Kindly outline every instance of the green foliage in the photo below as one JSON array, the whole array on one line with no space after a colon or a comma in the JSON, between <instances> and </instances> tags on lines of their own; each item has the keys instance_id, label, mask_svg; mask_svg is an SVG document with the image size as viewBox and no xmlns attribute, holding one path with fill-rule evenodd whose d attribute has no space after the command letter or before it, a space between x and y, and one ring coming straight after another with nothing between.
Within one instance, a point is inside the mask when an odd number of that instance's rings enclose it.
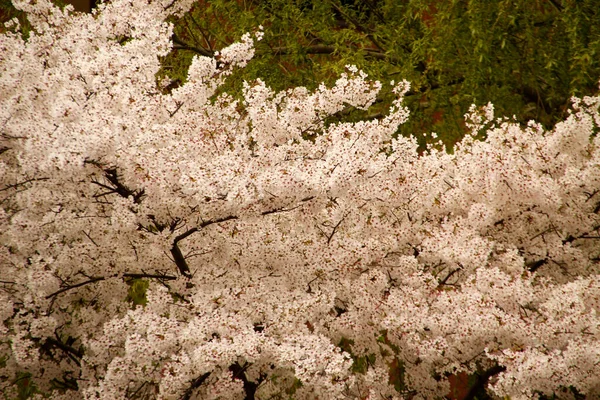
<instances>
[{"instance_id":1,"label":"green foliage","mask_svg":"<svg viewBox=\"0 0 600 400\"><path fill-rule=\"evenodd\" d=\"M30 33L32 29L31 25L27 19L26 14L21 11L16 9L13 5L11 0L0 0L0 34L4 33L8 30L4 24L12 19L16 18L19 24L23 38L26 40L29 38ZM53 3L62 9L64 8L67 3L63 0L52 0Z\"/></svg>"},{"instance_id":2,"label":"green foliage","mask_svg":"<svg viewBox=\"0 0 600 400\"><path fill-rule=\"evenodd\" d=\"M133 279L128 282L129 287L127 296L126 300L131 303L135 306L140 305L145 306L147 303L146 293L149 286L149 281L142 279Z\"/></svg>"},{"instance_id":3,"label":"green foliage","mask_svg":"<svg viewBox=\"0 0 600 400\"><path fill-rule=\"evenodd\" d=\"M352 368L352 372L356 373L365 374L370 365L374 365L376 357L376 354L370 354L363 356L357 356L353 353L352 348L354 341L346 338L342 338L338 344L338 347L351 355L353 361Z\"/></svg>"},{"instance_id":4,"label":"green foliage","mask_svg":"<svg viewBox=\"0 0 600 400\"><path fill-rule=\"evenodd\" d=\"M31 27L26 17L25 13L18 10L13 6L11 0L0 0L0 34L4 33L8 30L4 24L9 21L15 18L17 19L21 28L21 32L24 39L28 39Z\"/></svg>"},{"instance_id":5,"label":"green foliage","mask_svg":"<svg viewBox=\"0 0 600 400\"><path fill-rule=\"evenodd\" d=\"M290 399L293 399L293 397L295 394L298 388L302 387L302 383L299 379L295 378L291 386L287 389L285 390L286 394L290 396Z\"/></svg>"},{"instance_id":6,"label":"green foliage","mask_svg":"<svg viewBox=\"0 0 600 400\"><path fill-rule=\"evenodd\" d=\"M244 33L263 25L265 36L257 45L256 58L243 70L233 75L225 88L230 93L239 95L244 80L262 79L276 91L299 85L313 89L322 81L331 85L348 64L354 64L385 85L378 104L368 113L352 110L340 117L344 120L372 117L388 108L392 99L387 82L406 78L414 87L405 100L412 113L409 122L400 129L403 134L437 132L446 144L452 145L465 134L463 117L471 104L483 105L493 101L498 115L515 116L522 124L534 118L548 127L563 117L571 95L590 95L596 91L600 68L597 59L600 49L600 9L595 1L502 0L491 2L484 0L440 1L344 0L204 0L197 3L189 14L175 20L176 49L164 59L162 72L179 82L185 82L187 69L193 55L209 55L235 41Z\"/></svg>"},{"instance_id":7,"label":"green foliage","mask_svg":"<svg viewBox=\"0 0 600 400\"><path fill-rule=\"evenodd\" d=\"M27 372L19 372L16 378L14 383L17 387L17 400L25 400L37 393L37 388L35 384L31 379L31 374Z\"/></svg>"}]
</instances>

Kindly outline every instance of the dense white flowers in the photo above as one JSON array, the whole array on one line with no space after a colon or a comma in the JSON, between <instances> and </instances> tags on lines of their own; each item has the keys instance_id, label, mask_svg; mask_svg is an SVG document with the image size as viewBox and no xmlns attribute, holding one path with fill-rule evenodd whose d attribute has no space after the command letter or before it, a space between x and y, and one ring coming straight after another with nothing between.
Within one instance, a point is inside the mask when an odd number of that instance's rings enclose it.
<instances>
[{"instance_id":1,"label":"dense white flowers","mask_svg":"<svg viewBox=\"0 0 600 400\"><path fill-rule=\"evenodd\" d=\"M470 112L472 133L450 154L433 149L419 156L415 139L395 136L398 126L409 118L401 99L410 87L406 81L394 86L397 98L386 117L355 123L326 123L326 118L349 107L368 109L381 86L350 65L333 87L295 88L276 94L261 81L246 82L241 102L217 90L227 76L250 60L261 30L220 51L216 58L194 57L185 84L167 93L156 78L160 56L169 52L172 27L163 22L168 14L185 12L192 1L110 1L92 15L72 14L39 0L34 5L22 0L14 4L28 12L34 29L27 40L10 31L0 36L0 361L1 389L15 398L17 378L27 372L40 393L88 399L142 398L225 399L260 398L361 398L442 397L450 391L449 375L478 372L489 377L488 390L497 395L526 398L574 390L590 397L600 394L599 268L600 191L599 98L574 99L573 113L549 132L533 122L525 127L494 117L492 104ZM484 132L484 142L473 139Z\"/></svg>"}]
</instances>

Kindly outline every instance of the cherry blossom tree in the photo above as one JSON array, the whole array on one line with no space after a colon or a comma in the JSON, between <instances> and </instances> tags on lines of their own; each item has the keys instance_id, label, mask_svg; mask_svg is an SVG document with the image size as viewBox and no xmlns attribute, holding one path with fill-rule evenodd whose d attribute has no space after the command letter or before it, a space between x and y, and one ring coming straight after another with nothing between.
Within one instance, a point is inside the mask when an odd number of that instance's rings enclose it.
<instances>
[{"instance_id":1,"label":"cherry blossom tree","mask_svg":"<svg viewBox=\"0 0 600 400\"><path fill-rule=\"evenodd\" d=\"M25 40L14 20L0 39L0 244L0 383L6 398L49 395L57 399L238 399L269 398L324 399L437 398L450 393L449 377L462 373L474 374L491 395L516 399L555 395L560 398L600 395L600 245L600 181L599 96L574 99L571 115L548 132L532 121L527 127L493 115L493 106L474 107L467 117L472 134L450 152L433 145L419 155L415 139L394 135L409 115L401 102L410 84L395 83L396 99L386 116L354 123L331 123L327 118L349 107L369 109L381 86L350 65L333 86L310 91L301 87L276 94L261 81L246 82L241 100L218 90L235 68L244 68L263 32L260 27L211 57L195 56L184 85L168 91L169 81L155 81L161 58L171 50L171 26L163 21L171 14L180 15L191 6L192 0L114 0L100 5L93 14L76 14L54 7L48 0L13 2L26 13L33 28Z\"/></svg>"}]
</instances>

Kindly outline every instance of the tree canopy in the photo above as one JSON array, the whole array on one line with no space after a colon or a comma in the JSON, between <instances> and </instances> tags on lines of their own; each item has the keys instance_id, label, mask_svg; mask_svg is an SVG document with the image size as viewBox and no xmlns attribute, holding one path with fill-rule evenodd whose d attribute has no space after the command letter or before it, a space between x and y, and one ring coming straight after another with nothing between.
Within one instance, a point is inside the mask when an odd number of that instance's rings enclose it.
<instances>
[{"instance_id":1,"label":"tree canopy","mask_svg":"<svg viewBox=\"0 0 600 400\"><path fill-rule=\"evenodd\" d=\"M600 42L600 11L596 1L522 0L416 1L368 0L363 1L311 0L205 0L196 3L186 16L174 20L174 51L164 59L164 73L181 82L185 82L187 68L194 54L211 55L246 32L264 26L264 39L257 46L257 54L245 69L233 77L225 89L240 93L243 80L262 79L276 91L300 85L313 89L323 81L331 85L348 64L356 65L373 79L380 80L385 86L378 98L381 107L357 115L349 109L337 117L343 120L371 117L388 108L393 98L389 80L408 79L413 86L405 101L411 112L411 121L399 129L405 135L437 132L446 144L452 145L467 132L463 119L471 104L484 105L491 101L500 115L513 116L523 125L533 118L548 128L564 117L572 96L593 95L598 89ZM420 137L421 145L427 139Z\"/></svg>"},{"instance_id":2,"label":"tree canopy","mask_svg":"<svg viewBox=\"0 0 600 400\"><path fill-rule=\"evenodd\" d=\"M7 23L0 39L0 388L6 398L98 399L346 399L481 398L481 392L510 399L599 397L600 385L600 136L600 95L575 98L565 117L548 129L542 123L504 119L491 104L470 106L464 124L467 134L448 153L434 143L419 146L420 128L411 127L417 138L399 134L411 120L408 104L415 101L422 116L430 109L423 104L447 88L466 88L469 80L458 73L443 85L439 73L455 58L438 65L438 75L426 72L444 58L429 56L405 68L415 74L416 87L405 80L375 82L355 65L340 65L342 53L315 39L320 33L303 32L303 43L262 41L273 24L266 20L238 37L221 12L203 3L205 27L187 15L193 0L111 0L91 14L74 13L47 0L13 0L22 13ZM363 58L365 69L387 59L386 42L366 29L372 7L326 3L336 29L358 37L339 41ZM416 27L442 37L440 6L423 8L412 20ZM280 9L273 3L226 3L248 11L247 18ZM449 123L449 113L440 109L435 127ZM295 6L304 14L320 11L308 2ZM288 74L308 84L288 89ZM415 2L394 6L418 10ZM565 9L567 5L551 1L550 8ZM199 25L185 34L185 22ZM462 121L453 132L461 137ZM195 28L201 37L191 42Z\"/></svg>"}]
</instances>

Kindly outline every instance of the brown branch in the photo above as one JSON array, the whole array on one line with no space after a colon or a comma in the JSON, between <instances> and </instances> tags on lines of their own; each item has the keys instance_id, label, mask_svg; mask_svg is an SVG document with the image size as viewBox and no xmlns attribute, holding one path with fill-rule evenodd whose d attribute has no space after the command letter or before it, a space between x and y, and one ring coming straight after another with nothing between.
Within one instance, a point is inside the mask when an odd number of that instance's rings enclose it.
<instances>
[{"instance_id":1,"label":"brown branch","mask_svg":"<svg viewBox=\"0 0 600 400\"><path fill-rule=\"evenodd\" d=\"M213 52L213 49L209 39L202 28L193 16L192 13L187 13L186 15L190 17L190 18L202 35L207 47L210 52Z\"/></svg>"},{"instance_id":2,"label":"brown branch","mask_svg":"<svg viewBox=\"0 0 600 400\"><path fill-rule=\"evenodd\" d=\"M229 369L233 374L233 379L237 379L242 381L246 400L254 400L256 391L263 381L266 379L267 375L262 372L259 376L257 382L249 381L246 375L246 370L253 364L245 363L243 366L236 362L234 364L230 365Z\"/></svg>"},{"instance_id":3,"label":"brown branch","mask_svg":"<svg viewBox=\"0 0 600 400\"><path fill-rule=\"evenodd\" d=\"M197 227L192 228L182 234L179 235L174 239L172 247L170 251L174 261L180 272L184 276L191 279L192 275L189 266L182 252L178 245L180 241L188 237L194 233L207 226L218 223L238 219L238 217L236 216L231 215L226 217L212 220L204 221Z\"/></svg>"},{"instance_id":4,"label":"brown branch","mask_svg":"<svg viewBox=\"0 0 600 400\"><path fill-rule=\"evenodd\" d=\"M191 274L189 266L186 261L179 247L178 246L177 241L175 241L170 251L174 261L181 274L187 278L192 278L192 274Z\"/></svg>"},{"instance_id":5,"label":"brown branch","mask_svg":"<svg viewBox=\"0 0 600 400\"><path fill-rule=\"evenodd\" d=\"M45 297L47 299L49 299L67 291L73 289L89 284L104 280L107 278L103 277L93 277L87 281L81 282L77 284L71 285L70 285L55 292Z\"/></svg>"},{"instance_id":6,"label":"brown branch","mask_svg":"<svg viewBox=\"0 0 600 400\"><path fill-rule=\"evenodd\" d=\"M123 277L127 278L136 279L141 279L145 278L163 280L176 280L177 278L176 276L161 274L156 274L134 273L128 273L123 275Z\"/></svg>"},{"instance_id":7,"label":"brown branch","mask_svg":"<svg viewBox=\"0 0 600 400\"><path fill-rule=\"evenodd\" d=\"M477 376L476 381L471 387L465 396L462 400L475 400L476 396L486 385L490 378L503 372L506 371L506 367L498 365L496 365L485 371L482 374Z\"/></svg>"},{"instance_id":8,"label":"brown branch","mask_svg":"<svg viewBox=\"0 0 600 400\"><path fill-rule=\"evenodd\" d=\"M526 263L525 265L530 272L534 272L537 271L537 270L548 262L548 259L542 259L535 261Z\"/></svg>"},{"instance_id":9,"label":"brown branch","mask_svg":"<svg viewBox=\"0 0 600 400\"><path fill-rule=\"evenodd\" d=\"M333 46L325 45L309 45L311 46L306 46L301 49L308 54L330 54L334 53L337 49ZM284 47L276 47L271 49L274 55L280 55L278 56L293 54L295 50L294 48Z\"/></svg>"},{"instance_id":10,"label":"brown branch","mask_svg":"<svg viewBox=\"0 0 600 400\"><path fill-rule=\"evenodd\" d=\"M31 178L24 181L13 184L8 185L0 189L0 191L3 191L11 189L15 189L28 183L29 183L37 181L45 181L49 179L50 178Z\"/></svg>"},{"instance_id":11,"label":"brown branch","mask_svg":"<svg viewBox=\"0 0 600 400\"><path fill-rule=\"evenodd\" d=\"M72 347L60 341L50 337L45 340L46 347L55 347L61 350L67 354L79 367L80 365L80 361L83 356L83 352Z\"/></svg>"},{"instance_id":12,"label":"brown branch","mask_svg":"<svg viewBox=\"0 0 600 400\"><path fill-rule=\"evenodd\" d=\"M311 45L302 47L300 50L306 54L332 54L339 50L335 46L319 44L320 45ZM380 50L363 48L362 48L355 45L351 47L354 51L363 50L365 51L367 57L369 57L381 60L387 60L393 63L398 61L398 59L391 57ZM292 54L296 51L294 48L286 47L275 47L271 49L274 55L283 56ZM262 55L263 53L258 53Z\"/></svg>"},{"instance_id":13,"label":"brown branch","mask_svg":"<svg viewBox=\"0 0 600 400\"><path fill-rule=\"evenodd\" d=\"M184 393L180 400L188 400L192 397L193 391L201 386L211 374L210 372L206 372L194 380L191 385Z\"/></svg>"},{"instance_id":14,"label":"brown branch","mask_svg":"<svg viewBox=\"0 0 600 400\"><path fill-rule=\"evenodd\" d=\"M178 243L183 240L202 229L213 224L239 219L239 217L234 215L230 215L225 217L204 221L196 227L190 229L174 238L172 247L170 251L174 261L180 272L184 276L188 278L192 277L190 269L185 257L179 248ZM267 215L282 212L289 212L301 206L299 205L291 208L284 208L282 207L262 212L261 215ZM314 195L301 199L301 202L306 202L314 199ZM328 243L335 232L337 225L329 238ZM340 221L339 225L343 221Z\"/></svg>"},{"instance_id":15,"label":"brown branch","mask_svg":"<svg viewBox=\"0 0 600 400\"><path fill-rule=\"evenodd\" d=\"M214 224L238 219L239 217L232 215L229 216L202 222L199 226L190 229L184 233L177 236L174 240L174 244L176 244L180 241L188 237L194 233L207 226Z\"/></svg>"},{"instance_id":16,"label":"brown branch","mask_svg":"<svg viewBox=\"0 0 600 400\"><path fill-rule=\"evenodd\" d=\"M553 0L549 0L552 5L560 12L564 11L563 10L563 8L557 1Z\"/></svg>"},{"instance_id":17,"label":"brown branch","mask_svg":"<svg viewBox=\"0 0 600 400\"><path fill-rule=\"evenodd\" d=\"M172 112L167 110L171 118L178 112L184 103L185 102L175 101L176 105L176 109L173 111Z\"/></svg>"},{"instance_id":18,"label":"brown branch","mask_svg":"<svg viewBox=\"0 0 600 400\"><path fill-rule=\"evenodd\" d=\"M174 34L172 36L172 40L175 45L176 43L175 49L188 50L195 52L206 57L210 57L213 58L214 56L214 52L208 50L203 48L196 47L192 45L187 43L178 37Z\"/></svg>"},{"instance_id":19,"label":"brown branch","mask_svg":"<svg viewBox=\"0 0 600 400\"><path fill-rule=\"evenodd\" d=\"M330 234L326 234L317 224L316 226L321 232L323 235L327 237L327 244L329 245L334 235L341 224L345 219L347 215L346 215L334 226L333 227L332 231ZM332 226L328 223L327 225L323 224L323 226L331 227L329 226Z\"/></svg>"},{"instance_id":20,"label":"brown branch","mask_svg":"<svg viewBox=\"0 0 600 400\"><path fill-rule=\"evenodd\" d=\"M46 296L45 298L48 299L55 297L67 291L93 283L101 281L108 279L102 275L97 277L90 277L90 279L86 281L75 284L69 285L57 291ZM178 279L174 276L159 274L132 273L126 273L121 276L124 278L134 278L132 279L146 278L162 280L173 280ZM113 275L110 277L116 277L119 275Z\"/></svg>"},{"instance_id":21,"label":"brown branch","mask_svg":"<svg viewBox=\"0 0 600 400\"><path fill-rule=\"evenodd\" d=\"M460 271L463 268L457 268L453 270L446 276L446 277L439 282L439 286L441 286L446 285L449 278L453 276L456 272Z\"/></svg>"},{"instance_id":22,"label":"brown branch","mask_svg":"<svg viewBox=\"0 0 600 400\"><path fill-rule=\"evenodd\" d=\"M105 178L112 186L103 183L92 179L92 183L109 191L107 192L94 195L94 197L100 197L115 193L124 198L133 197L134 203L140 204L145 194L145 189L131 189L120 182L117 169L113 167L104 169L99 163L92 161L87 162L95 165L103 170Z\"/></svg>"},{"instance_id":23,"label":"brown branch","mask_svg":"<svg viewBox=\"0 0 600 400\"><path fill-rule=\"evenodd\" d=\"M301 204L297 205L297 206L289 208L281 207L270 210L265 211L260 214L263 215L263 216L280 212L287 212L292 211L302 206L301 205ZM305 198L301 199L301 202L306 202L311 200L315 198L315 196L310 196Z\"/></svg>"}]
</instances>

